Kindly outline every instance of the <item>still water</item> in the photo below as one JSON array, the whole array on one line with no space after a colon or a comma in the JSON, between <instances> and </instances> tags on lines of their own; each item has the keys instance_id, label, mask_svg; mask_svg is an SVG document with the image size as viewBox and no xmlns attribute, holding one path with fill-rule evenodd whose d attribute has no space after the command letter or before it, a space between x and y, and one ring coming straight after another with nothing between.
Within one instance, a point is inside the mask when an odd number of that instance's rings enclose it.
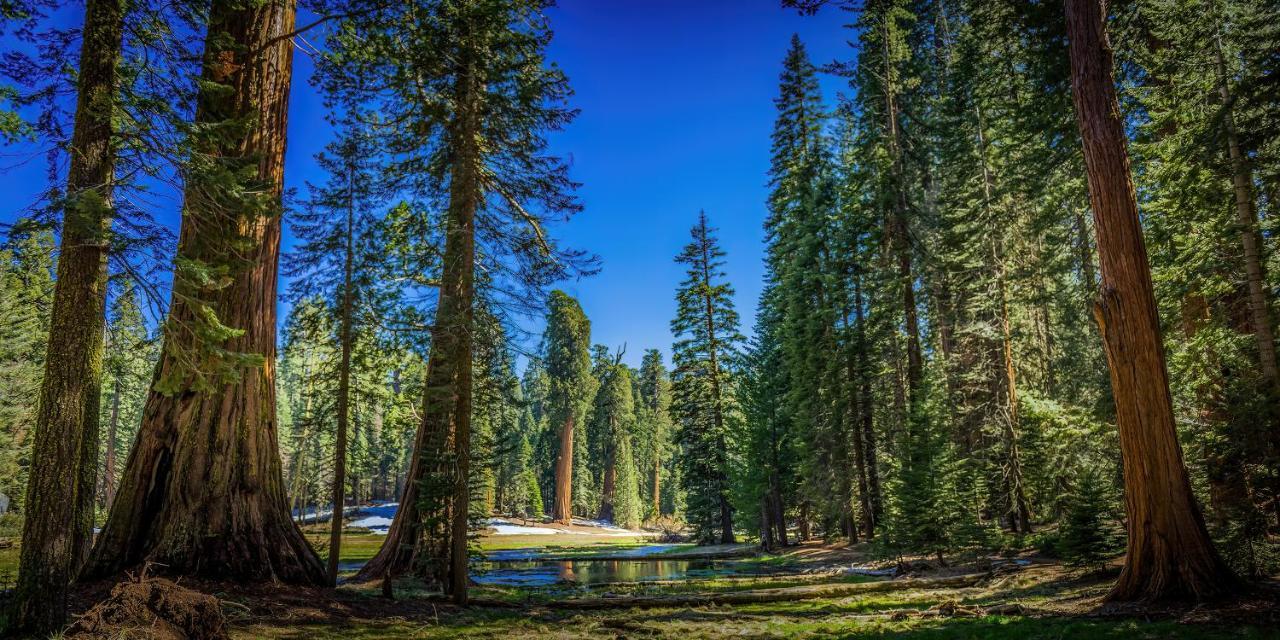
<instances>
[{"instance_id":1,"label":"still water","mask_svg":"<svg viewBox=\"0 0 1280 640\"><path fill-rule=\"evenodd\" d=\"M472 579L479 584L510 586L541 586L559 584L585 585L612 582L630 582L714 577L736 572L728 562L710 560L665 560L654 557L670 548L674 545L649 545L619 554L611 554L608 559L568 559L551 557L546 551L534 549L519 549L490 552L484 560L472 564Z\"/></svg>"}]
</instances>

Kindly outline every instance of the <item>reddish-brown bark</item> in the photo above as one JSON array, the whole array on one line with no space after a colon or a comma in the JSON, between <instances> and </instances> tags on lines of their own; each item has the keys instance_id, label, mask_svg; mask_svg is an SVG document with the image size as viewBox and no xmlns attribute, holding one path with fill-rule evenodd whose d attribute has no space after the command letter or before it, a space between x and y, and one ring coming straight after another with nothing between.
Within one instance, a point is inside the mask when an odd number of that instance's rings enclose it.
<instances>
[{"instance_id":1,"label":"reddish-brown bark","mask_svg":"<svg viewBox=\"0 0 1280 640\"><path fill-rule=\"evenodd\" d=\"M1127 552L1121 576L1109 596L1111 600L1205 599L1230 591L1237 582L1214 549L1193 496L1176 434L1167 373L1147 255L1131 176L1127 146L1113 80L1113 56L1105 34L1105 3L1101 0L1066 0L1067 31L1069 36L1072 89L1082 141L1097 238L1102 287L1094 309L1108 359L1123 458L1128 532Z\"/></svg>"},{"instance_id":2,"label":"reddish-brown bark","mask_svg":"<svg viewBox=\"0 0 1280 640\"><path fill-rule=\"evenodd\" d=\"M156 379L170 381L179 389L173 393L150 392L136 444L127 462L115 502L84 574L90 577L107 576L148 561L167 573L237 580L324 584L324 566L290 518L278 454L275 385L277 268L281 228L280 207L292 46L286 35L293 29L296 8L293 0L278 0L249 4L220 0L211 5L203 73L205 84L197 99L196 123L210 125L250 120L248 130L195 137L196 152L211 163L256 164L247 195L227 194L198 180L188 180L178 251L179 260L228 268L224 286L208 287L186 277L177 281ZM262 355L262 365L241 367L233 381L215 379L206 390L192 383L193 371L218 360L197 346L209 340L195 335L203 304L224 324L243 331L219 345L230 352Z\"/></svg>"},{"instance_id":3,"label":"reddish-brown bark","mask_svg":"<svg viewBox=\"0 0 1280 640\"><path fill-rule=\"evenodd\" d=\"M572 490L574 434L574 417L569 415L561 427L559 434L559 448L555 462L554 493L552 519L563 524L570 524L572 517Z\"/></svg>"}]
</instances>

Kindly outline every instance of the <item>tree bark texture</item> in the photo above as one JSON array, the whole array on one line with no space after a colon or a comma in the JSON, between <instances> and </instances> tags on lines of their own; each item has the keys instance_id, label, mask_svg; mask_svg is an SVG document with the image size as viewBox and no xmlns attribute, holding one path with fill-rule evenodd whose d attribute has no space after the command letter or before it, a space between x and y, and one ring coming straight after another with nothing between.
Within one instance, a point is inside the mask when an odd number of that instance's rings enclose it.
<instances>
[{"instance_id":1,"label":"tree bark texture","mask_svg":"<svg viewBox=\"0 0 1280 640\"><path fill-rule=\"evenodd\" d=\"M212 287L188 277L176 284L156 379L178 380L178 390L167 393L153 388L146 401L137 442L127 462L117 496L86 571L88 578L104 577L149 561L168 574L248 581L275 581L317 585L325 583L325 568L290 517L278 451L275 378L277 279L287 110L293 47L286 35L293 30L296 8L293 0L245 3L218 0L211 6L202 75L205 84L197 98L196 124L209 127L193 139L198 162L256 169L243 194L188 179L178 251L179 262L226 265L226 274ZM216 378L206 390L191 383L194 357L204 364L205 351L192 347L211 340L196 333L204 308L213 312L221 323L242 332L215 345L232 353L261 355L261 366L240 366L233 379Z\"/></svg>"},{"instance_id":2,"label":"tree bark texture","mask_svg":"<svg viewBox=\"0 0 1280 640\"><path fill-rule=\"evenodd\" d=\"M12 628L41 634L56 630L65 619L67 587L80 568L91 543L97 473L99 419L107 279L107 259L112 210L115 155L113 116L125 10L122 0L88 0L86 10L77 89L78 93L57 274L26 501L15 610L11 622Z\"/></svg>"},{"instance_id":3,"label":"tree bark texture","mask_svg":"<svg viewBox=\"0 0 1280 640\"><path fill-rule=\"evenodd\" d=\"M1094 308L1107 357L1116 409L1124 471L1128 534L1127 551L1122 573L1108 598L1118 601L1182 598L1206 599L1232 590L1237 582L1211 544L1191 489L1176 434L1166 367L1148 261L1132 182L1125 135L1114 87L1112 51L1105 34L1105 3L1101 0L1065 0L1073 96L1082 139L1101 270L1101 291Z\"/></svg>"}]
</instances>

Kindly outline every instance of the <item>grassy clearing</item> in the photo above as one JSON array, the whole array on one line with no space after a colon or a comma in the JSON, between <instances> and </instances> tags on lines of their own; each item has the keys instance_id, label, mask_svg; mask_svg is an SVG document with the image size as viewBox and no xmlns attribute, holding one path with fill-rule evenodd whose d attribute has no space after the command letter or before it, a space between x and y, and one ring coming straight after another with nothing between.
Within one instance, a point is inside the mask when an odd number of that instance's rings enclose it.
<instances>
[{"instance_id":1,"label":"grassy clearing","mask_svg":"<svg viewBox=\"0 0 1280 640\"><path fill-rule=\"evenodd\" d=\"M689 639L742 637L763 638L919 638L924 640L999 639L1053 640L1186 638L1192 640L1258 640L1280 637L1276 630L1244 626L1235 627L1186 625L1170 621L1104 620L1064 617L1039 618L998 616L894 619L893 613L909 609L926 609L937 603L937 598L926 594L907 594L901 597L867 597L856 601L826 600L745 606L646 611L626 610L591 612L565 612L533 607L518 609L479 608L460 612L441 611L427 618L392 620L346 620L336 624L324 623L288 625L261 623L235 629L234 638L308 639L349 638L365 640L397 638L534 638L675 637Z\"/></svg>"},{"instance_id":2,"label":"grassy clearing","mask_svg":"<svg viewBox=\"0 0 1280 640\"><path fill-rule=\"evenodd\" d=\"M1057 566L1041 566L997 578L982 587L905 590L742 605L679 607L646 610L621 608L581 611L558 608L550 603L567 598L609 599L621 597L724 593L825 583L870 582L878 579L864 576L802 576L712 577L657 584L636 583L597 585L591 588L565 584L546 587L481 587L473 590L473 598L488 605L461 610L430 600L432 593L408 581L397 583L395 603L378 598L379 585L350 585L340 589L343 615L317 618L303 610L291 613L274 608L271 616L236 620L232 637L292 640L423 638L678 638L685 640L728 638L919 638L925 640L1015 639L1061 640L1186 638L1192 640L1280 640L1278 628L1219 621L1212 624L1183 624L1172 620L1093 617L1089 611L1112 577L1066 571ZM1014 602L1028 608L1026 615L987 615L980 607ZM591 552L596 544L576 551ZM1257 621L1248 617L1231 620Z\"/></svg>"},{"instance_id":3,"label":"grassy clearing","mask_svg":"<svg viewBox=\"0 0 1280 640\"><path fill-rule=\"evenodd\" d=\"M0 586L7 582L12 582L17 573L20 553L19 547L15 544L14 546L8 548L0 549Z\"/></svg>"}]
</instances>

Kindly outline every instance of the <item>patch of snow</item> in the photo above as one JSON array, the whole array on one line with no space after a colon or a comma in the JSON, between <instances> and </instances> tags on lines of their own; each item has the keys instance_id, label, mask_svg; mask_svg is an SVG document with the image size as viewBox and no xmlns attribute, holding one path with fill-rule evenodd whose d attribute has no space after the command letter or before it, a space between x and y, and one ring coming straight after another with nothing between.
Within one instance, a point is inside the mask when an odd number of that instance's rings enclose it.
<instances>
[{"instance_id":1,"label":"patch of snow","mask_svg":"<svg viewBox=\"0 0 1280 640\"><path fill-rule=\"evenodd\" d=\"M572 520L573 524L580 526L599 528L614 531L621 531L631 533L630 531L613 525L612 523L596 520L573 518Z\"/></svg>"},{"instance_id":2,"label":"patch of snow","mask_svg":"<svg viewBox=\"0 0 1280 640\"><path fill-rule=\"evenodd\" d=\"M493 529L496 535L548 535L565 534L569 532L563 530L544 527L538 527L518 525L499 519L490 519L485 523Z\"/></svg>"},{"instance_id":3,"label":"patch of snow","mask_svg":"<svg viewBox=\"0 0 1280 640\"><path fill-rule=\"evenodd\" d=\"M369 529L373 533L386 534L393 521L392 518L377 516L368 516L347 524L352 527Z\"/></svg>"}]
</instances>

